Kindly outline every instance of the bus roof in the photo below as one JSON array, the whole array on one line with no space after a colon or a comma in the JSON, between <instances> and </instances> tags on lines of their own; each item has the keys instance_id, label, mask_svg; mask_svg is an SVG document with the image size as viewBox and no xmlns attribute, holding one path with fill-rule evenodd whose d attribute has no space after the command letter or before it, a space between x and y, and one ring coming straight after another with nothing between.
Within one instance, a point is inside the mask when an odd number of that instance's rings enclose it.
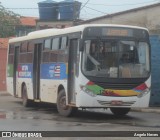
<instances>
[{"instance_id":1,"label":"bus roof","mask_svg":"<svg viewBox=\"0 0 160 140\"><path fill-rule=\"evenodd\" d=\"M83 31L85 28L90 27L101 27L99 26L106 27L123 27L128 28L139 29L143 29L149 31L146 28L135 26L122 25L114 24L83 24L85 25L80 25L67 28L62 29L58 29L54 28L41 30L37 31L30 32L28 35L20 37L10 39L9 42L10 43L20 42L28 40L38 39L47 37L51 37L51 36L64 34L77 32L79 31Z\"/></svg>"}]
</instances>

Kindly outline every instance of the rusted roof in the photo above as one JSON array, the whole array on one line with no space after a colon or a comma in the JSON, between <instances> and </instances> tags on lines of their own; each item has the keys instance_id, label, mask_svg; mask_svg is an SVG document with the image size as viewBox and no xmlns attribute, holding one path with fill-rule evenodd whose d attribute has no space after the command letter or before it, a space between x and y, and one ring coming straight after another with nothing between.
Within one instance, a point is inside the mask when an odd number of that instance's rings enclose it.
<instances>
[{"instance_id":1,"label":"rusted roof","mask_svg":"<svg viewBox=\"0 0 160 140\"><path fill-rule=\"evenodd\" d=\"M158 3L154 4L145 6L132 9L124 11L111 14L109 14L102 16L94 18L80 22L78 23L81 24L82 24L94 21L101 19L113 17L119 15L126 14L126 13L138 11L147 9L156 7L160 6L160 3Z\"/></svg>"},{"instance_id":2,"label":"rusted roof","mask_svg":"<svg viewBox=\"0 0 160 140\"><path fill-rule=\"evenodd\" d=\"M21 25L30 26L36 26L36 20L39 18L33 17L20 17L20 19Z\"/></svg>"}]
</instances>

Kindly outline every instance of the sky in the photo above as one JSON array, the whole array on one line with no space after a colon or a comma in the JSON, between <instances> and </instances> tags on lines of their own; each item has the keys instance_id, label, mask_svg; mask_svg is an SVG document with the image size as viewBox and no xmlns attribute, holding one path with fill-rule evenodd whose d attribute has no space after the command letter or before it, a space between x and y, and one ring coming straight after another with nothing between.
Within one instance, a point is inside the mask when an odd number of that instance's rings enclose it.
<instances>
[{"instance_id":1,"label":"sky","mask_svg":"<svg viewBox=\"0 0 160 140\"><path fill-rule=\"evenodd\" d=\"M160 0L90 0L76 0L82 3L82 7L80 17L81 19L85 20L101 16L105 15L122 11L135 8L160 2ZM38 4L36 3L41 2L45 0L0 0L1 4L6 8L9 8L9 10L21 15L22 16L28 16L35 17L39 17ZM53 0L57 2L63 1L64 0ZM31 8L29 9L24 9L26 8ZM88 1L87 5L86 3ZM14 9L15 8L17 9ZM31 9L32 8L34 9Z\"/></svg>"}]
</instances>

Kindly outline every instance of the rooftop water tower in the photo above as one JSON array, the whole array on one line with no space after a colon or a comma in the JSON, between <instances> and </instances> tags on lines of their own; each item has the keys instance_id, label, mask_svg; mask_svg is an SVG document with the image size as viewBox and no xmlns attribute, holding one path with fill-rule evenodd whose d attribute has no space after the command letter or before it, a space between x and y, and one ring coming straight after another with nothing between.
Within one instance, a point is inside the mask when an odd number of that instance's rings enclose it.
<instances>
[{"instance_id":1,"label":"rooftop water tower","mask_svg":"<svg viewBox=\"0 0 160 140\"><path fill-rule=\"evenodd\" d=\"M40 2L38 3L39 9L40 20L57 20L58 14L58 8L57 10L58 6L58 3L54 1L50 0L45 0L47 1Z\"/></svg>"},{"instance_id":2,"label":"rooftop water tower","mask_svg":"<svg viewBox=\"0 0 160 140\"><path fill-rule=\"evenodd\" d=\"M80 12L81 3L77 1L71 0L64 0L66 1L59 2L59 12L60 20L75 20L79 18Z\"/></svg>"}]
</instances>

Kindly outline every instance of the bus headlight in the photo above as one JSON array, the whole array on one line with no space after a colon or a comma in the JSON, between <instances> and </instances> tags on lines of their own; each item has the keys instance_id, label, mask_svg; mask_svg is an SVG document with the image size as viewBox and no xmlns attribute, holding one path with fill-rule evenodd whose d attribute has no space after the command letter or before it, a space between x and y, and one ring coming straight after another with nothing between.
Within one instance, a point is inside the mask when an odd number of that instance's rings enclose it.
<instances>
[{"instance_id":1,"label":"bus headlight","mask_svg":"<svg viewBox=\"0 0 160 140\"><path fill-rule=\"evenodd\" d=\"M139 98L140 98L144 96L150 92L150 88L148 88L144 90L138 95L136 96Z\"/></svg>"},{"instance_id":2,"label":"bus headlight","mask_svg":"<svg viewBox=\"0 0 160 140\"><path fill-rule=\"evenodd\" d=\"M81 85L80 87L82 91L83 91L89 95L93 97L95 97L97 95L95 94L90 90L86 88L86 87Z\"/></svg>"}]
</instances>

